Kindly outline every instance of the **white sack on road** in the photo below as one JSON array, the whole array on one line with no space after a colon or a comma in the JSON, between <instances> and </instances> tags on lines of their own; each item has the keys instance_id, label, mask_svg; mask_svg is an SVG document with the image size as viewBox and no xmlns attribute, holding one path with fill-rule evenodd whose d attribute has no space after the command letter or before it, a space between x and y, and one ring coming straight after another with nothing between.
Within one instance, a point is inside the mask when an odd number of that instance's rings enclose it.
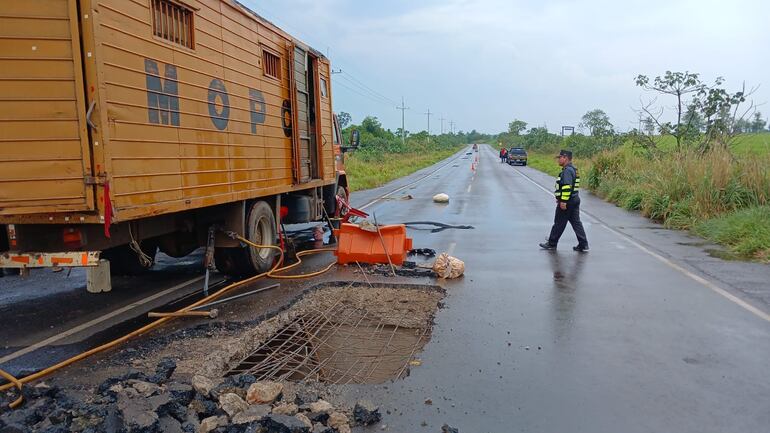
<instances>
[{"instance_id":1,"label":"white sack on road","mask_svg":"<svg viewBox=\"0 0 770 433\"><path fill-rule=\"evenodd\" d=\"M441 253L436 259L432 268L435 273L441 278L453 279L463 275L465 269L464 262L454 257L450 256L446 253Z\"/></svg>"},{"instance_id":2,"label":"white sack on road","mask_svg":"<svg viewBox=\"0 0 770 433\"><path fill-rule=\"evenodd\" d=\"M443 193L438 193L440 194L436 194L433 198L433 201L437 203L448 203L449 201L449 197L447 194Z\"/></svg>"}]
</instances>

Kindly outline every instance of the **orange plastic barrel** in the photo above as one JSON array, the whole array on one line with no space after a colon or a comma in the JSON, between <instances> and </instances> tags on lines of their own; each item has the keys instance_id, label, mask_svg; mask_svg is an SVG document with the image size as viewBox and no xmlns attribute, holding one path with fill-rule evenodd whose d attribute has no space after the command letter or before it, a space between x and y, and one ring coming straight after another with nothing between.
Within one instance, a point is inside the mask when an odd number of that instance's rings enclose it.
<instances>
[{"instance_id":1,"label":"orange plastic barrel","mask_svg":"<svg viewBox=\"0 0 770 433\"><path fill-rule=\"evenodd\" d=\"M388 254L393 265L402 265L406 258L408 251L412 249L412 239L407 237L405 225L396 225L380 226L381 240L378 232L371 232L363 230L356 224L343 223L339 229L334 231L338 244L338 248L336 252L338 264L345 264L357 262L374 264L379 263L388 264ZM382 248L384 240L385 249Z\"/></svg>"}]
</instances>

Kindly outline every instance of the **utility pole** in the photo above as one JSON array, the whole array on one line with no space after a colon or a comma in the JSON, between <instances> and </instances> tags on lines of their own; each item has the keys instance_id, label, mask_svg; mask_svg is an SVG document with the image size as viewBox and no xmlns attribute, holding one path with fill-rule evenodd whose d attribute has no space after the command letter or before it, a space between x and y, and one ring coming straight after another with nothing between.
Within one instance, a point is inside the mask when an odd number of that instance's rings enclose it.
<instances>
[{"instance_id":1,"label":"utility pole","mask_svg":"<svg viewBox=\"0 0 770 433\"><path fill-rule=\"evenodd\" d=\"M428 130L427 128L428 136L430 136L430 116L436 113L431 113L429 108L428 108L426 113L422 113L425 114L427 117L427 124Z\"/></svg>"},{"instance_id":2,"label":"utility pole","mask_svg":"<svg viewBox=\"0 0 770 433\"><path fill-rule=\"evenodd\" d=\"M441 125L441 129L440 130L442 136L444 132L444 122L446 119L442 117L440 119Z\"/></svg>"},{"instance_id":3,"label":"utility pole","mask_svg":"<svg viewBox=\"0 0 770 433\"><path fill-rule=\"evenodd\" d=\"M455 122L453 121L451 121L449 122L451 134L454 134L454 128Z\"/></svg>"},{"instance_id":4,"label":"utility pole","mask_svg":"<svg viewBox=\"0 0 770 433\"><path fill-rule=\"evenodd\" d=\"M405 143L405 110L408 110L409 108L405 106L404 99L402 95L402 102L401 106L395 108L402 111L402 129L401 133L402 137L402 145L406 144Z\"/></svg>"}]
</instances>

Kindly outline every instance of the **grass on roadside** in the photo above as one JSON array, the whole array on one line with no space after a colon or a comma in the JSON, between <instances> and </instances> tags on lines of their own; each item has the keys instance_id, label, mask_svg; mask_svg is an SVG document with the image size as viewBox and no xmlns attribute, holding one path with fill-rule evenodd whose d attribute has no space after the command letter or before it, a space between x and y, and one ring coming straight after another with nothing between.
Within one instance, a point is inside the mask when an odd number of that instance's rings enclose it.
<instances>
[{"instance_id":1,"label":"grass on roadside","mask_svg":"<svg viewBox=\"0 0 770 433\"><path fill-rule=\"evenodd\" d=\"M547 154L528 152L527 165L553 176L557 176L560 172L561 168L557 164L556 160L552 154Z\"/></svg>"},{"instance_id":2,"label":"grass on roadside","mask_svg":"<svg viewBox=\"0 0 770 433\"><path fill-rule=\"evenodd\" d=\"M700 236L715 242L729 247L731 251L743 257L750 257L762 261L770 260L770 219L770 206L758 206L737 211L733 213L701 222L695 225L693 231Z\"/></svg>"},{"instance_id":3,"label":"grass on roadside","mask_svg":"<svg viewBox=\"0 0 770 433\"><path fill-rule=\"evenodd\" d=\"M723 150L716 149L705 154L689 151L649 156L635 154L627 149L619 149L595 155L585 185L598 195L628 210L638 210L643 215L672 228L690 230L701 236L726 246L739 257L763 260L770 258L770 236L763 226L767 226L770 201L770 154L737 156Z\"/></svg>"},{"instance_id":4,"label":"grass on roadside","mask_svg":"<svg viewBox=\"0 0 770 433\"><path fill-rule=\"evenodd\" d=\"M770 132L761 132L757 133L746 133L738 135L734 140L731 147L732 151L737 155L765 155L770 154ZM667 151L673 151L675 148L675 139L671 136L666 136L655 139L660 150Z\"/></svg>"},{"instance_id":5,"label":"grass on roadside","mask_svg":"<svg viewBox=\"0 0 770 433\"><path fill-rule=\"evenodd\" d=\"M558 176L561 170L555 157L555 153L540 153L528 152L528 165L538 170L546 173L555 177ZM578 168L581 178L584 179L590 168L590 160L586 160L579 158L573 158L573 165Z\"/></svg>"},{"instance_id":6,"label":"grass on roadside","mask_svg":"<svg viewBox=\"0 0 770 433\"><path fill-rule=\"evenodd\" d=\"M345 166L348 177L350 190L354 191L378 187L392 180L408 175L451 156L464 146L418 152L398 153L379 153L370 155L363 153L353 152L345 155Z\"/></svg>"}]
</instances>

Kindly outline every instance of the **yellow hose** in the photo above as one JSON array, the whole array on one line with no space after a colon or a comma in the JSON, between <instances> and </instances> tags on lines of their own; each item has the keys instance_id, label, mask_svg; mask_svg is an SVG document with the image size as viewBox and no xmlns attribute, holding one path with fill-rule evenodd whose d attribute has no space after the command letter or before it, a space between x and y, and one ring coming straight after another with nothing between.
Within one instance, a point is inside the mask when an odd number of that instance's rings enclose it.
<instances>
[{"instance_id":1,"label":"yellow hose","mask_svg":"<svg viewBox=\"0 0 770 433\"><path fill-rule=\"evenodd\" d=\"M283 276L274 273L290 270L302 264L301 256L324 252L331 252L336 250L331 248L307 250L297 253L298 262L281 268L284 258L284 252L280 247L272 245L258 245L240 236L235 236L238 240L256 248L265 248L274 249L279 252L279 259L271 270L231 284L221 290L177 311L179 313L187 311L192 308L212 302L226 293L238 287L255 281L266 276L277 279L295 279L308 278L320 275L330 270L336 263L331 264L322 270L307 274ZM123 336L104 344L81 353L31 375L18 379L1 369L0 374L10 382L0 386L0 392L5 391L15 386L21 391L22 384L28 383L46 376L85 358L116 346L132 338L151 330L176 317L163 317ZM23 397L20 397L15 401L8 406L15 409L21 402Z\"/></svg>"},{"instance_id":2,"label":"yellow hose","mask_svg":"<svg viewBox=\"0 0 770 433\"><path fill-rule=\"evenodd\" d=\"M0 370L0 375L2 376L10 382L8 385L16 386L18 389L20 394L18 398L14 401L9 404L9 408L13 409L17 407L21 404L23 400L22 389L22 383L18 379L1 369Z\"/></svg>"}]
</instances>

